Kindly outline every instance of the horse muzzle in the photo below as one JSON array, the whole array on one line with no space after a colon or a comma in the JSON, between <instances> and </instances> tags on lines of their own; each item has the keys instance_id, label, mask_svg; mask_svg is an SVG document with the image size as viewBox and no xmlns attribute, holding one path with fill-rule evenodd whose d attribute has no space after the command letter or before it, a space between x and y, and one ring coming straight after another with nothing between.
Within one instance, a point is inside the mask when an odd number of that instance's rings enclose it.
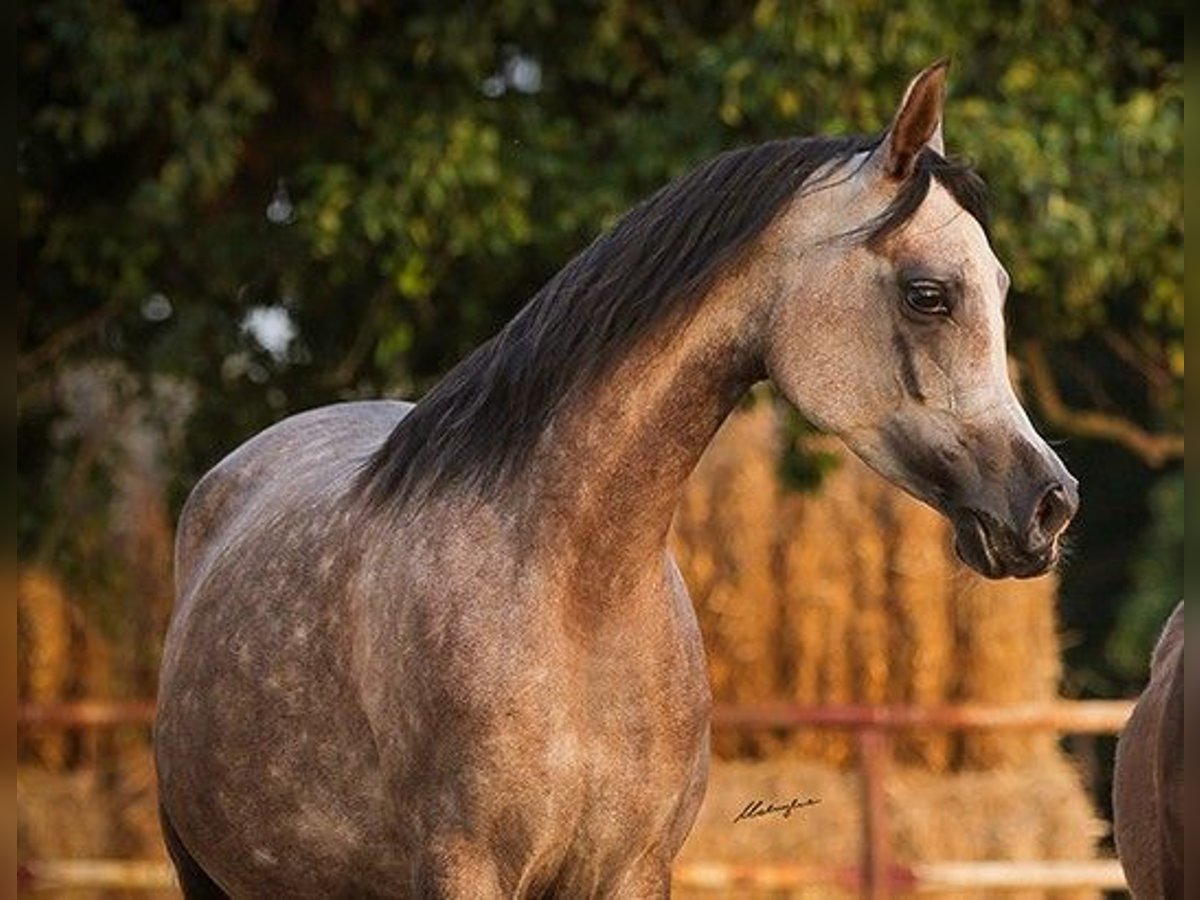
<instances>
[{"instance_id":1,"label":"horse muzzle","mask_svg":"<svg viewBox=\"0 0 1200 900\"><path fill-rule=\"evenodd\" d=\"M1028 513L1016 527L985 510L968 506L959 507L952 517L955 533L955 549L962 561L986 577L997 579L1006 577L1029 578L1044 574L1056 564L1061 555L1061 536L1078 510L1078 487L1073 478L1066 482L1056 482L1039 491Z\"/></svg>"}]
</instances>

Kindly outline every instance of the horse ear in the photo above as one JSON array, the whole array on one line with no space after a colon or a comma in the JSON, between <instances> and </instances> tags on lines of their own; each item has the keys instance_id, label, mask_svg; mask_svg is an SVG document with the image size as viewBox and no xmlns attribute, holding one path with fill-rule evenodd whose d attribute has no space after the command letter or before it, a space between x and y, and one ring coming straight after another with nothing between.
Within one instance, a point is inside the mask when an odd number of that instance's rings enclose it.
<instances>
[{"instance_id":1,"label":"horse ear","mask_svg":"<svg viewBox=\"0 0 1200 900\"><path fill-rule=\"evenodd\" d=\"M921 151L927 147L943 154L942 120L948 59L942 59L923 70L909 84L896 114L877 151L885 174L890 178L902 180L910 175Z\"/></svg>"}]
</instances>

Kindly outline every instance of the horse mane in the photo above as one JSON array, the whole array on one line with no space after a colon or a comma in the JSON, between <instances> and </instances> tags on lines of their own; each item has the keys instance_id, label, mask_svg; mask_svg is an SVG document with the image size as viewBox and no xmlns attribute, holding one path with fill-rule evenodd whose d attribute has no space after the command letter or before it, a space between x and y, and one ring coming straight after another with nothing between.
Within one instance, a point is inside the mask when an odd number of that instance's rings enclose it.
<instances>
[{"instance_id":1,"label":"horse mane","mask_svg":"<svg viewBox=\"0 0 1200 900\"><path fill-rule=\"evenodd\" d=\"M431 494L456 485L486 494L508 481L531 456L535 445L556 412L572 392L595 379L666 320L681 315L776 217L791 197L818 171L832 165L832 170L878 145L879 136L787 138L723 153L673 181L636 206L559 271L502 330L463 359L400 421L380 448L365 461L358 484L374 503L399 502L417 493ZM925 148L912 173L888 208L860 231L863 238L876 241L905 222L918 210L935 177L969 213L987 227L986 191L981 179L968 167Z\"/></svg>"}]
</instances>

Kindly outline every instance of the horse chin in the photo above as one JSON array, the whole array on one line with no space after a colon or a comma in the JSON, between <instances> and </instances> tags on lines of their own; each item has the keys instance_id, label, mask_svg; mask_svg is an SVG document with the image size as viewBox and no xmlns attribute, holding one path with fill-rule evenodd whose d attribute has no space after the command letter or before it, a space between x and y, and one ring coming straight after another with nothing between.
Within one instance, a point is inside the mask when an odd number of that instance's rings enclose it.
<instances>
[{"instance_id":1,"label":"horse chin","mask_svg":"<svg viewBox=\"0 0 1200 900\"><path fill-rule=\"evenodd\" d=\"M1041 552L1033 553L1021 550L999 524L989 516L976 510L964 508L957 511L952 517L955 534L955 550L960 559L973 570L990 579L1038 577L1053 569L1059 558L1059 547L1057 539Z\"/></svg>"}]
</instances>

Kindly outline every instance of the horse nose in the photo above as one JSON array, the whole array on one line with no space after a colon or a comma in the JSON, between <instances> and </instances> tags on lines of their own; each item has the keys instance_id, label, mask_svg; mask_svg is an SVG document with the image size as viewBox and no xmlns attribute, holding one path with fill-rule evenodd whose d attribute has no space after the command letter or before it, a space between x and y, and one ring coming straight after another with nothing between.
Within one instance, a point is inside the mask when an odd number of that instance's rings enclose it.
<instances>
[{"instance_id":1,"label":"horse nose","mask_svg":"<svg viewBox=\"0 0 1200 900\"><path fill-rule=\"evenodd\" d=\"M1079 505L1077 484L1072 483L1056 482L1047 487L1035 506L1027 533L1027 546L1033 547L1050 543L1062 533L1075 515Z\"/></svg>"}]
</instances>

